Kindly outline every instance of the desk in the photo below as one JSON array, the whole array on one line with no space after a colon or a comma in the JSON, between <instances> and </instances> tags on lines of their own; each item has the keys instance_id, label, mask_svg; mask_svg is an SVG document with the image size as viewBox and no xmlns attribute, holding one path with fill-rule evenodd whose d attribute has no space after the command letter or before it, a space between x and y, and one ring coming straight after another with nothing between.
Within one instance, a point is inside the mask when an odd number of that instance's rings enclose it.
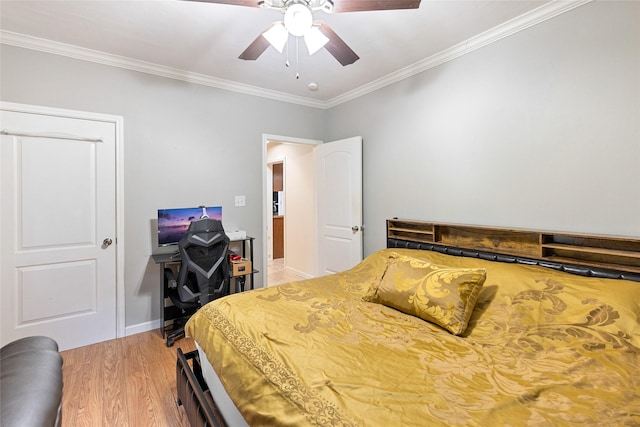
<instances>
[{"instance_id":1,"label":"desk","mask_svg":"<svg viewBox=\"0 0 640 427\"><path fill-rule=\"evenodd\" d=\"M174 306L168 296L168 284L165 280L164 269L169 264L181 264L181 258L179 253L165 253L161 254L152 254L152 258L156 264L160 264L161 308L161 323L160 327L163 339L168 330L170 330L173 324L173 320L182 316L181 310ZM246 279L249 277L250 281L248 289L254 289L254 274L259 272L253 266L254 251L253 246L255 238L247 236L246 238L232 241L230 243L241 242L242 257L251 260L252 270L243 274L234 276L230 268L230 279L234 280L236 284L236 292L242 292L246 290Z\"/></svg>"}]
</instances>

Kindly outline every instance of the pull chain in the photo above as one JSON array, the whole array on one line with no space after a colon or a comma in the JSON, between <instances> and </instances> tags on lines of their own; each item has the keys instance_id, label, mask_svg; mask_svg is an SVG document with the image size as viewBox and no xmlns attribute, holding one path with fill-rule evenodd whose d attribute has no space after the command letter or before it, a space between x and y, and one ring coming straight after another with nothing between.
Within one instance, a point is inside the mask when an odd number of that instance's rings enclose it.
<instances>
[{"instance_id":1,"label":"pull chain","mask_svg":"<svg viewBox=\"0 0 640 427\"><path fill-rule=\"evenodd\" d=\"M299 38L301 37L296 37L296 79L299 79Z\"/></svg>"},{"instance_id":2,"label":"pull chain","mask_svg":"<svg viewBox=\"0 0 640 427\"><path fill-rule=\"evenodd\" d=\"M295 36L296 44L296 56L295 60L296 64L296 79L299 79L300 75L299 74L299 37ZM290 58L289 46L290 44L287 40L286 47L286 56L285 67L289 68L290 67L289 56Z\"/></svg>"},{"instance_id":3,"label":"pull chain","mask_svg":"<svg viewBox=\"0 0 640 427\"><path fill-rule=\"evenodd\" d=\"M289 40L290 36L288 34L287 38L288 37L286 45L286 57L285 66L288 68L290 66L289 59Z\"/></svg>"}]
</instances>

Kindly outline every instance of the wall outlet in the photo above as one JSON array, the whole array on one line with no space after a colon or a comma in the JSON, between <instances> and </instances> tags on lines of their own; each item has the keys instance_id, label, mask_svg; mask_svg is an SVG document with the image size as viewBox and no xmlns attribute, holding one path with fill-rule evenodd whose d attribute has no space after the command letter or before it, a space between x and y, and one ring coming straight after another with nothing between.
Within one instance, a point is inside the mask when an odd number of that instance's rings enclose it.
<instances>
[{"instance_id":1,"label":"wall outlet","mask_svg":"<svg viewBox=\"0 0 640 427\"><path fill-rule=\"evenodd\" d=\"M235 206L238 207L242 207L246 206L246 202L244 194L240 196L235 196Z\"/></svg>"}]
</instances>

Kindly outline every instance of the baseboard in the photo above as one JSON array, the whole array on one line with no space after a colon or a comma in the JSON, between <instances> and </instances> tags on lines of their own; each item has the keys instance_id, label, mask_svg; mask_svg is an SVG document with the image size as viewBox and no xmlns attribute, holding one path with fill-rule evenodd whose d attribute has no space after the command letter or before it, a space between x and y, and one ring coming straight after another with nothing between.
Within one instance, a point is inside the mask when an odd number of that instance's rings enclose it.
<instances>
[{"instance_id":1,"label":"baseboard","mask_svg":"<svg viewBox=\"0 0 640 427\"><path fill-rule=\"evenodd\" d=\"M305 279L311 279L315 277L315 276L305 272L300 271L296 269L286 266L285 269L287 272L292 273Z\"/></svg>"},{"instance_id":2,"label":"baseboard","mask_svg":"<svg viewBox=\"0 0 640 427\"><path fill-rule=\"evenodd\" d=\"M155 329L160 329L160 319L151 321L125 327L125 336L135 335L136 334L149 331Z\"/></svg>"}]
</instances>

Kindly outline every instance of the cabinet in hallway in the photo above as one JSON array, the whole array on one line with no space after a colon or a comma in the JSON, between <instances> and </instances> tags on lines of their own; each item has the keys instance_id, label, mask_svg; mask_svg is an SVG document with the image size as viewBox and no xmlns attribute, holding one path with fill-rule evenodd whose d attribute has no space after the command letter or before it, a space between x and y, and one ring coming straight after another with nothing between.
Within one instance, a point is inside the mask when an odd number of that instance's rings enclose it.
<instances>
[{"instance_id":1,"label":"cabinet in hallway","mask_svg":"<svg viewBox=\"0 0 640 427\"><path fill-rule=\"evenodd\" d=\"M284 216L273 216L273 259L278 259L284 257Z\"/></svg>"},{"instance_id":2,"label":"cabinet in hallway","mask_svg":"<svg viewBox=\"0 0 640 427\"><path fill-rule=\"evenodd\" d=\"M273 255L273 259L279 259L284 257L284 219L283 198L284 184L283 163L274 163L272 168L273 174L274 209L273 210L273 246L272 251Z\"/></svg>"},{"instance_id":3,"label":"cabinet in hallway","mask_svg":"<svg viewBox=\"0 0 640 427\"><path fill-rule=\"evenodd\" d=\"M283 178L283 163L275 163L272 168L273 184L273 191L284 191Z\"/></svg>"}]
</instances>

